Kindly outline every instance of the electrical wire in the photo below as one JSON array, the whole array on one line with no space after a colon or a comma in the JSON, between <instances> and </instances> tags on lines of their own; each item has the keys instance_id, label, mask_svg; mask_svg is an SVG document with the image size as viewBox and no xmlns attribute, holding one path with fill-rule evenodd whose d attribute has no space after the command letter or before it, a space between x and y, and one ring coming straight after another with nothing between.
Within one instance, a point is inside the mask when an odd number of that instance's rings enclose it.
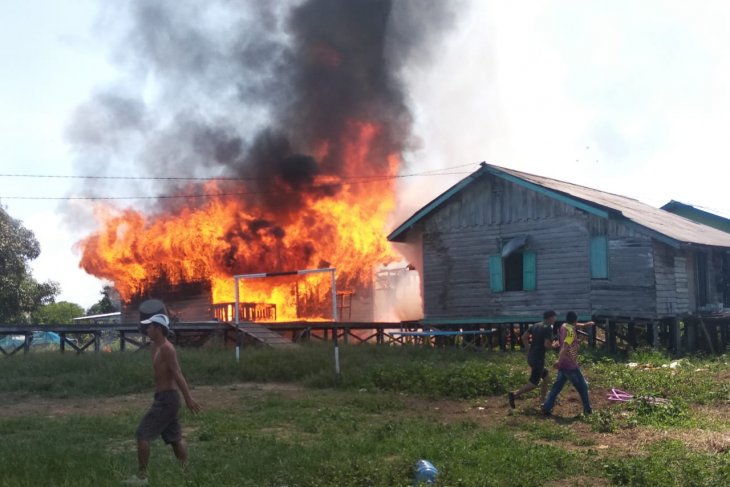
<instances>
[{"instance_id":1,"label":"electrical wire","mask_svg":"<svg viewBox=\"0 0 730 487\"><path fill-rule=\"evenodd\" d=\"M63 197L39 196L0 196L0 200L59 200L74 201L113 200L141 200L214 198L235 196L235 197L266 194L270 194L270 191L248 191L246 192L226 192L190 194L143 196L67 196ZM451 167L426 171L418 173L395 175L349 176L340 179L356 179L352 181L344 181L336 183L306 186L301 189L309 191L336 188L403 178L470 174L470 172L443 172L474 165L476 163L471 163ZM203 181L248 181L251 179L233 178L196 178L109 176L77 176L0 174L0 177L56 178L131 180L180 180Z\"/></svg>"},{"instance_id":2,"label":"electrical wire","mask_svg":"<svg viewBox=\"0 0 730 487\"><path fill-rule=\"evenodd\" d=\"M248 177L181 177L159 176L109 176L87 175L69 175L47 174L22 174L0 173L0 177L13 178L32 178L55 179L80 179L103 180L159 180L182 181L261 181L265 180L264 178ZM477 163L469 163L460 165L409 174L397 175L372 175L350 176L339 176L341 180L354 179L381 179L400 178L438 173L445 171L471 166Z\"/></svg>"}]
</instances>

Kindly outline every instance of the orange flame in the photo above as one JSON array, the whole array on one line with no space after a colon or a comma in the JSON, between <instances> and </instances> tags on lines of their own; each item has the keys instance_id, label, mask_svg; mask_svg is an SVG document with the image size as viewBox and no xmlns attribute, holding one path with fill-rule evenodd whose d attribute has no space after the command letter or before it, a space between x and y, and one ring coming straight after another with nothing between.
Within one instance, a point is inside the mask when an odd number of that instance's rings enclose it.
<instances>
[{"instance_id":1,"label":"orange flame","mask_svg":"<svg viewBox=\"0 0 730 487\"><path fill-rule=\"evenodd\" d=\"M318 175L312 187L337 185L337 191L305 193L294 214L276 215L273 211L247 203L243 198L222 195L223 189L215 182L206 183L205 193L221 195L167 214L147 215L131 209L120 210L107 205L96 207L96 215L100 224L99 230L78 243L83 250L80 266L91 274L112 281L125 302L140 294L164 277L172 285L188 282L210 282L212 303L229 303L234 301L233 274L286 271L321 267L323 263L337 268L337 287L351 287L371 283L373 268L396 257L385 237L384 228L388 216L394 207L394 179L400 164L399 154L388 154L385 166L374 179L360 176L373 174L373 161L368 160L379 133L379 127L371 123L353 122L348 125L349 139L343 146L346 160L342 174ZM277 320L296 320L291 292L270 279L244 281L245 301L277 304ZM320 159L329 153L330 142L325 141L313 152ZM327 287L316 281L330 278L322 275L313 281L315 286ZM240 192L247 190L241 182Z\"/></svg>"}]
</instances>

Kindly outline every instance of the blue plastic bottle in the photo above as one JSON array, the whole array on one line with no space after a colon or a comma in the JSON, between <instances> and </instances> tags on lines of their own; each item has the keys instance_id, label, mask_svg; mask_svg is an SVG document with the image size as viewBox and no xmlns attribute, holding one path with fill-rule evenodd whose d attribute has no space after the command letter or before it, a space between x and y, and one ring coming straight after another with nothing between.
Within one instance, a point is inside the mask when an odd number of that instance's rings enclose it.
<instances>
[{"instance_id":1,"label":"blue plastic bottle","mask_svg":"<svg viewBox=\"0 0 730 487\"><path fill-rule=\"evenodd\" d=\"M438 471L435 466L428 461L421 459L416 463L415 470L415 485L420 485L424 484L428 485L432 485L436 483L436 478L438 474Z\"/></svg>"}]
</instances>

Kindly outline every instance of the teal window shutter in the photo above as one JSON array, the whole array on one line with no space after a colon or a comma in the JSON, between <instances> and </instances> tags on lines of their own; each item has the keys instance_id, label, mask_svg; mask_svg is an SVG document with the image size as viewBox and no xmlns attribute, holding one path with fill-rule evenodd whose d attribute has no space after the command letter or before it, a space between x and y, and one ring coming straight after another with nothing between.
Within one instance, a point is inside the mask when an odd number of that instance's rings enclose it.
<instances>
[{"instance_id":1,"label":"teal window shutter","mask_svg":"<svg viewBox=\"0 0 730 487\"><path fill-rule=\"evenodd\" d=\"M528 291L532 291L536 289L536 254L532 251L525 251L523 254L523 290Z\"/></svg>"},{"instance_id":2,"label":"teal window shutter","mask_svg":"<svg viewBox=\"0 0 730 487\"><path fill-rule=\"evenodd\" d=\"M591 279L608 279L608 250L607 237L604 236L591 237L590 248L590 263Z\"/></svg>"},{"instance_id":3,"label":"teal window shutter","mask_svg":"<svg viewBox=\"0 0 730 487\"><path fill-rule=\"evenodd\" d=\"M504 292L503 270L502 259L501 255L492 255L489 259L490 283L492 293Z\"/></svg>"}]
</instances>

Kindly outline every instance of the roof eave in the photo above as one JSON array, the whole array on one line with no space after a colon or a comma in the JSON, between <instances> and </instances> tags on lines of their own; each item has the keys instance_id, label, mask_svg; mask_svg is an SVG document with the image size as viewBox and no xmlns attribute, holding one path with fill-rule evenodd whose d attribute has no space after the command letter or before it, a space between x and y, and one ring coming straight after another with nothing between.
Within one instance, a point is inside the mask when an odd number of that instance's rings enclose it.
<instances>
[{"instance_id":1,"label":"roof eave","mask_svg":"<svg viewBox=\"0 0 730 487\"><path fill-rule=\"evenodd\" d=\"M609 212L605 209L587 203L579 199L528 181L500 170L492 166L484 165L486 171L496 176L525 188L527 188L578 209L602 218L609 218Z\"/></svg>"},{"instance_id":2,"label":"roof eave","mask_svg":"<svg viewBox=\"0 0 730 487\"><path fill-rule=\"evenodd\" d=\"M428 204L415 213L407 220L388 235L387 240L393 242L404 242L406 233L415 226L418 222L443 204L455 194L474 181L480 176L481 169L463 179L433 200Z\"/></svg>"}]
</instances>

